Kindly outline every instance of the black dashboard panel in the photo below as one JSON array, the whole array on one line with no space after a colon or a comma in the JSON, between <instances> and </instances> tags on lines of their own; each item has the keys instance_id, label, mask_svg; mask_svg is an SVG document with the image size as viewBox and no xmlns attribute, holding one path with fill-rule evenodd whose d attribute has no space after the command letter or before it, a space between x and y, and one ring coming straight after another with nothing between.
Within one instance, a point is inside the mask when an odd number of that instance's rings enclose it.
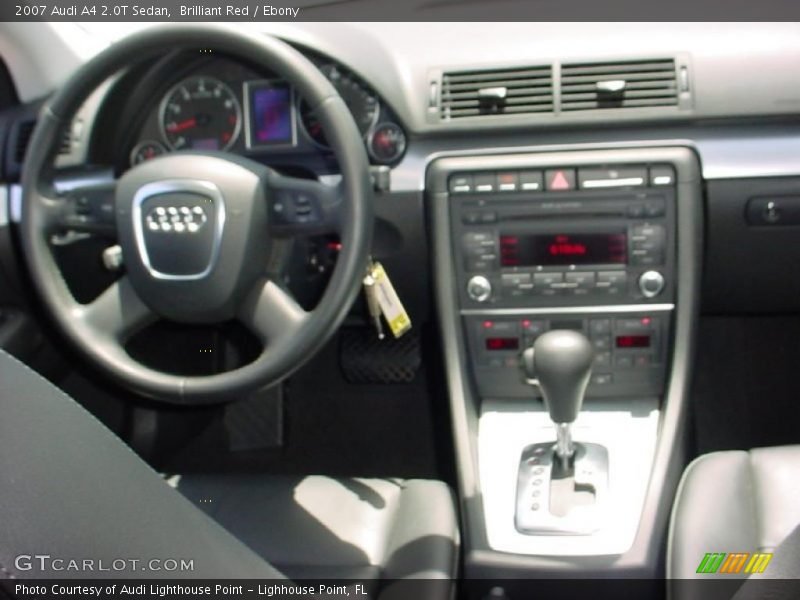
<instances>
[{"instance_id":1,"label":"black dashboard panel","mask_svg":"<svg viewBox=\"0 0 800 600\"><path fill-rule=\"evenodd\" d=\"M792 210L800 201L800 177L735 179L707 181L707 238L706 259L702 290L703 310L709 313L742 313L797 312L800 308L800 224Z\"/></svg>"}]
</instances>

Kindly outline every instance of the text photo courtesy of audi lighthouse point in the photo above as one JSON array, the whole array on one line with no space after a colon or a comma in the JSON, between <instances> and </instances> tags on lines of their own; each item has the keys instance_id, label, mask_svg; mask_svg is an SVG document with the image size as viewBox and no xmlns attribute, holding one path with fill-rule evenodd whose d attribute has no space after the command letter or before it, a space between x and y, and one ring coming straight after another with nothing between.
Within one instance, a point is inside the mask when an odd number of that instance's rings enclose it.
<instances>
[{"instance_id":1,"label":"text photo courtesy of audi lighthouse point","mask_svg":"<svg viewBox=\"0 0 800 600\"><path fill-rule=\"evenodd\" d=\"M141 4L107 4L81 3L71 4L62 3L53 5L41 4L20 4L15 6L15 17L60 18L77 17L88 18L104 17L117 18L144 18L159 17L168 20L174 18L185 18L210 19L221 17L240 19L298 18L300 7L253 3L241 5L223 4L217 5L213 3L203 4L180 4L173 7Z\"/></svg>"}]
</instances>

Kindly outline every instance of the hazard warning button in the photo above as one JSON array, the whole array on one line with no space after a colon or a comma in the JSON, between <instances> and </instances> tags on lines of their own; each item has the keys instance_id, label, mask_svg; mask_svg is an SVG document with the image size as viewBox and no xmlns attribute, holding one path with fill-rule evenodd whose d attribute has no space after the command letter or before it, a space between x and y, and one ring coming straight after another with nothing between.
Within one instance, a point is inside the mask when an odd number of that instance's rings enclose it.
<instances>
[{"instance_id":1,"label":"hazard warning button","mask_svg":"<svg viewBox=\"0 0 800 600\"><path fill-rule=\"evenodd\" d=\"M559 191L574 190L576 186L576 175L574 169L552 169L545 172L546 189L550 191Z\"/></svg>"}]
</instances>

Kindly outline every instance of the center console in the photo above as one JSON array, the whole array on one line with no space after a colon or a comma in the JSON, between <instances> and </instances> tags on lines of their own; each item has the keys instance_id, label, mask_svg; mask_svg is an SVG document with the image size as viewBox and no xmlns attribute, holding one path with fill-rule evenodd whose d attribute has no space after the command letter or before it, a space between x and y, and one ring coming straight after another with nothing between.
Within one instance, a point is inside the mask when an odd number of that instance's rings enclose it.
<instances>
[{"instance_id":1,"label":"center console","mask_svg":"<svg viewBox=\"0 0 800 600\"><path fill-rule=\"evenodd\" d=\"M587 393L589 397L653 394L662 393L668 355L670 316L675 296L675 221L676 217L675 172L671 165L632 164L607 166L578 167L568 164L542 169L457 171L448 175L449 206L459 307L463 315L473 372L480 394L491 397L528 397L531 391L518 378L518 353L548 329L572 329L584 332L595 347L595 368Z\"/></svg>"},{"instance_id":2,"label":"center console","mask_svg":"<svg viewBox=\"0 0 800 600\"><path fill-rule=\"evenodd\" d=\"M434 236L437 302L443 335L461 491L469 546L466 567L471 576L492 576L497 569L583 570L589 566L652 577L681 463L687 375L690 363L700 260L700 181L697 160L689 148L637 148L447 157L437 159L429 168L427 182ZM515 555L514 568L501 556Z\"/></svg>"}]
</instances>

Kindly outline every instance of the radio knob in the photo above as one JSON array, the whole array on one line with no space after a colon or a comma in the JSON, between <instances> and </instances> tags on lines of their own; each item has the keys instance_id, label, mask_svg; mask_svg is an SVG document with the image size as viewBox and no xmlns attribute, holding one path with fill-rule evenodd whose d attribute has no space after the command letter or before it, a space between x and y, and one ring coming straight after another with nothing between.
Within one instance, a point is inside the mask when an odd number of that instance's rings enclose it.
<instances>
[{"instance_id":1,"label":"radio knob","mask_svg":"<svg viewBox=\"0 0 800 600\"><path fill-rule=\"evenodd\" d=\"M476 275L471 277L467 284L467 293L471 299L477 302L484 302L490 298L492 290L491 282L485 277L481 275Z\"/></svg>"},{"instance_id":2,"label":"radio knob","mask_svg":"<svg viewBox=\"0 0 800 600\"><path fill-rule=\"evenodd\" d=\"M652 298L659 295L663 290L665 286L665 281L663 276L660 272L651 270L644 273L638 278L638 285L641 292L646 298Z\"/></svg>"}]
</instances>

